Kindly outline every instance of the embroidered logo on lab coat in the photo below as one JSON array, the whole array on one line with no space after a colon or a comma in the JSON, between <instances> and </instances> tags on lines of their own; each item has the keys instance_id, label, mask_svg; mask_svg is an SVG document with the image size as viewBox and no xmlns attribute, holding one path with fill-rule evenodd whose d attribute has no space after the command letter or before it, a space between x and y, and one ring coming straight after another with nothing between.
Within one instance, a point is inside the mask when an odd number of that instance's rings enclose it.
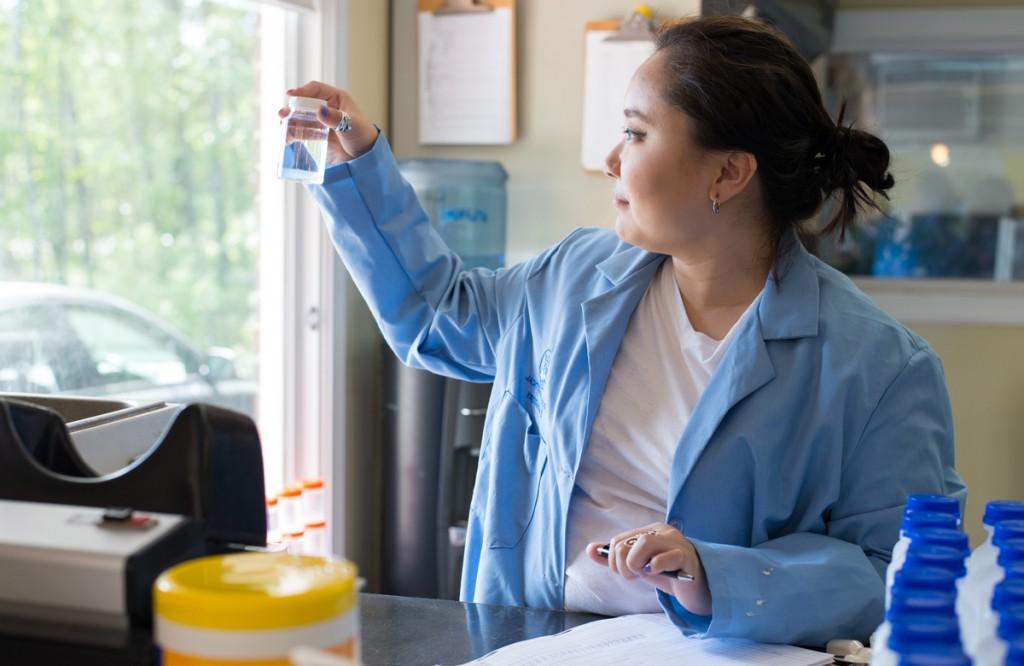
<instances>
[{"instance_id":1,"label":"embroidered logo on lab coat","mask_svg":"<svg viewBox=\"0 0 1024 666\"><path fill-rule=\"evenodd\" d=\"M537 368L536 375L528 375L525 379L528 386L526 393L526 400L538 410L543 410L546 406L542 394L546 386L547 380L550 370L552 350L548 349L543 353Z\"/></svg>"}]
</instances>

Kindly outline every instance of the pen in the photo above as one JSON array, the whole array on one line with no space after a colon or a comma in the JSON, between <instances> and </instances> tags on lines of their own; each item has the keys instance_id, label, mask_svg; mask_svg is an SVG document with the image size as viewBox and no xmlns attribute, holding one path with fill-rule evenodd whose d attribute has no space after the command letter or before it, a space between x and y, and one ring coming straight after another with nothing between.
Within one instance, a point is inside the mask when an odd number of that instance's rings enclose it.
<instances>
[{"instance_id":1,"label":"pen","mask_svg":"<svg viewBox=\"0 0 1024 666\"><path fill-rule=\"evenodd\" d=\"M695 576L680 570L674 570L672 571L665 571L659 572L659 575L666 576L674 579L684 581L693 581ZM596 551L598 555L607 558L609 554L609 544L607 544L598 547Z\"/></svg>"}]
</instances>

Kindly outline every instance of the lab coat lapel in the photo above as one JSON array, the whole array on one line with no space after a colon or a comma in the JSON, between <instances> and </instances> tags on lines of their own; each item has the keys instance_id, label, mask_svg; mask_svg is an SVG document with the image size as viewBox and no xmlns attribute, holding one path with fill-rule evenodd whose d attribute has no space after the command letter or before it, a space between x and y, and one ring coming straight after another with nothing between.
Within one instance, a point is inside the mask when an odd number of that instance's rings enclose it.
<instances>
[{"instance_id":1,"label":"lab coat lapel","mask_svg":"<svg viewBox=\"0 0 1024 666\"><path fill-rule=\"evenodd\" d=\"M606 289L582 303L588 367L587 401L582 430L584 436L575 461L578 466L591 431L607 382L614 359L621 344L631 316L651 282L664 257L660 255L634 249L614 256L597 267L607 279Z\"/></svg>"},{"instance_id":2,"label":"lab coat lapel","mask_svg":"<svg viewBox=\"0 0 1024 666\"><path fill-rule=\"evenodd\" d=\"M818 334L819 286L816 262L792 234L783 240L779 263L776 268L781 279L778 285L769 277L755 312L745 319L733 342L700 399L685 428L674 456L669 483L669 516L678 515L681 490L707 445L727 413L742 400L772 380L777 375L765 341L793 339L814 336Z\"/></svg>"},{"instance_id":3,"label":"lab coat lapel","mask_svg":"<svg viewBox=\"0 0 1024 666\"><path fill-rule=\"evenodd\" d=\"M775 370L762 335L758 317L754 315L747 318L712 378L698 402L684 430L673 460L669 480L669 515L675 514L673 504L678 498L685 482L725 415L743 399L775 378Z\"/></svg>"}]
</instances>

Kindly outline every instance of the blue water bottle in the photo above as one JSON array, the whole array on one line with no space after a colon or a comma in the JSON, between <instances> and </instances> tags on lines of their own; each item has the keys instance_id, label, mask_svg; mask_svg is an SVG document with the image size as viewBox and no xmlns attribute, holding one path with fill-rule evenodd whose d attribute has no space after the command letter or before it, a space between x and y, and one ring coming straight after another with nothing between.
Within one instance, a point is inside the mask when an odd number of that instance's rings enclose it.
<instances>
[{"instance_id":1,"label":"blue water bottle","mask_svg":"<svg viewBox=\"0 0 1024 666\"><path fill-rule=\"evenodd\" d=\"M460 257L465 268L497 268L505 265L507 200L506 189L507 173L499 163L490 161L434 159L405 159L398 162L403 177L414 189L432 224L438 231L450 249Z\"/></svg>"}]
</instances>

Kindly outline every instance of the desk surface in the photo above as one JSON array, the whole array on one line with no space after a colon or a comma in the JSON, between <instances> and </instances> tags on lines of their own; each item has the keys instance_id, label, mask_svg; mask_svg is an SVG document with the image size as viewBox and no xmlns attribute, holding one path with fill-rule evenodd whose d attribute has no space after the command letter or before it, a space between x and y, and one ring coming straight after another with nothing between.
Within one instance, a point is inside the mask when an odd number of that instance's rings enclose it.
<instances>
[{"instance_id":1,"label":"desk surface","mask_svg":"<svg viewBox=\"0 0 1024 666\"><path fill-rule=\"evenodd\" d=\"M512 607L463 603L454 601L369 594L360 594L360 605L362 650L364 666L427 666L460 664L482 656L498 648L518 641L557 633L603 617L597 615Z\"/></svg>"},{"instance_id":2,"label":"desk surface","mask_svg":"<svg viewBox=\"0 0 1024 666\"><path fill-rule=\"evenodd\" d=\"M484 655L502 646L525 639L553 634L602 617L595 615L512 607L460 603L455 601L368 594L359 597L363 661L366 666L427 666L460 664ZM159 663L149 632L137 631L127 638L115 632L0 617L0 662L5 666L66 666L154 666Z\"/></svg>"}]
</instances>

